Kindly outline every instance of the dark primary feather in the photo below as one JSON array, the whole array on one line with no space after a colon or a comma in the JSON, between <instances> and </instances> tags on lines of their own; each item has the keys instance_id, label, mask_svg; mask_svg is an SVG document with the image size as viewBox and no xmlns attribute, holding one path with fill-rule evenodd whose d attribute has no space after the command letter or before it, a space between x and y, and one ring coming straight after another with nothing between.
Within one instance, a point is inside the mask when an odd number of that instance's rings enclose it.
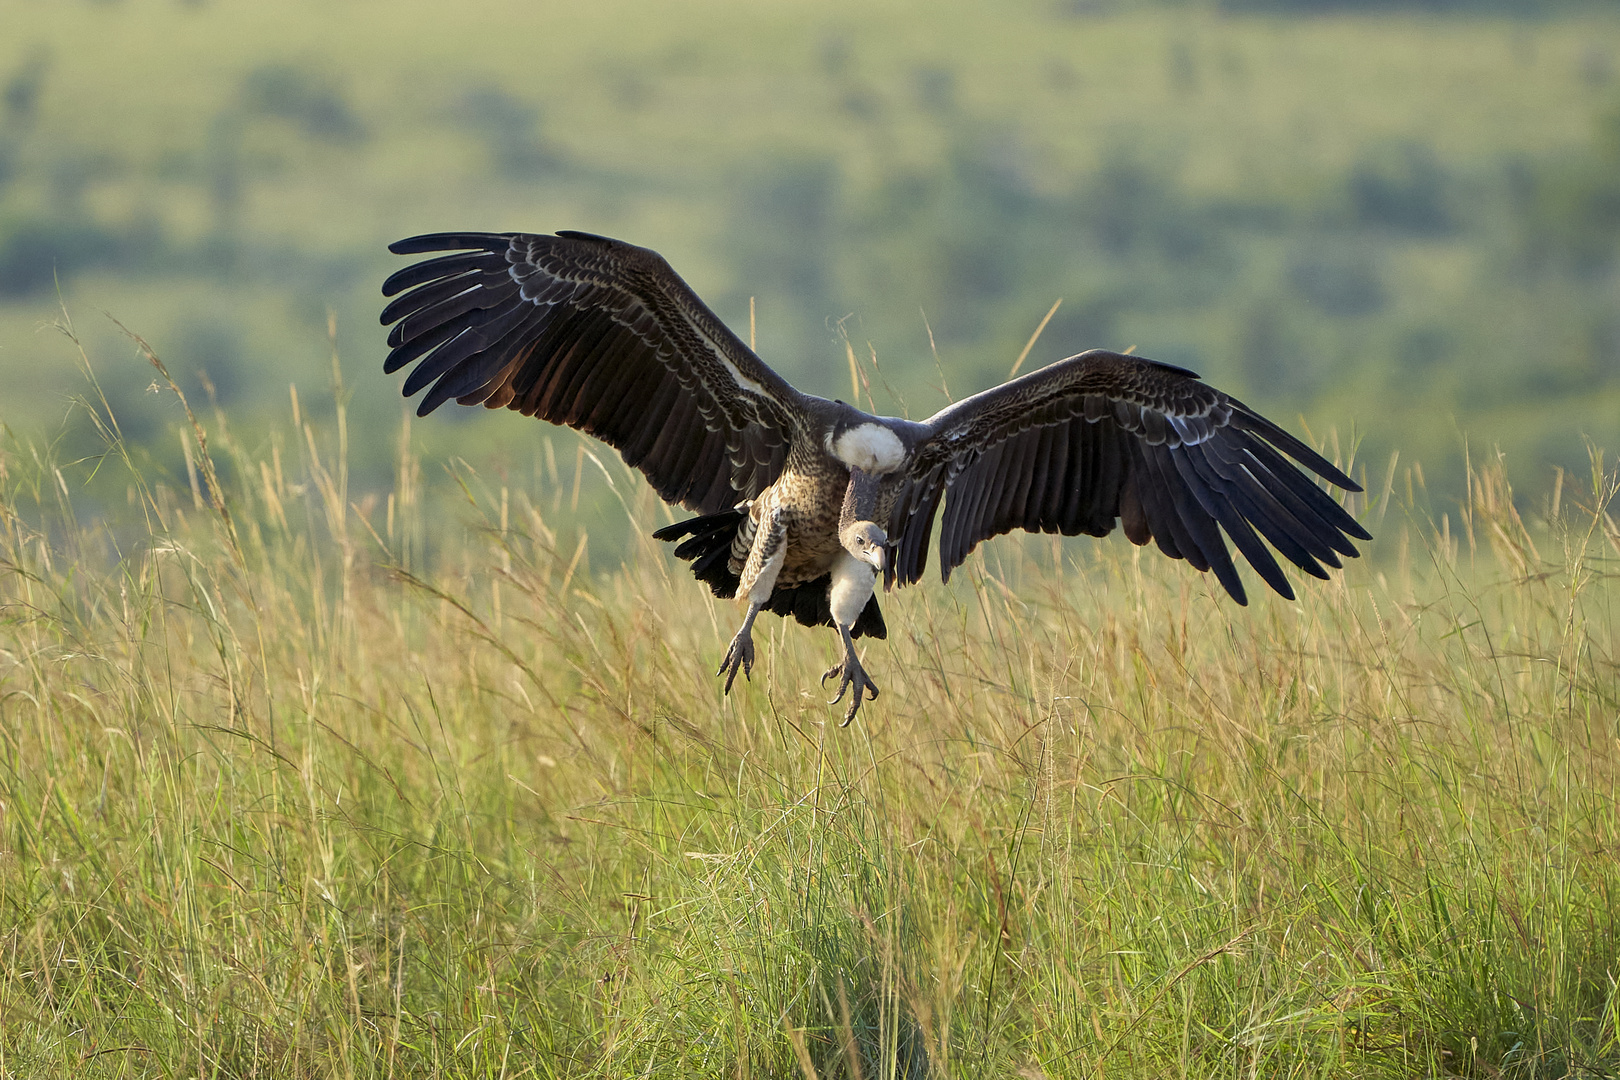
<instances>
[{"instance_id":1,"label":"dark primary feather","mask_svg":"<svg viewBox=\"0 0 1620 1080\"><path fill-rule=\"evenodd\" d=\"M450 251L392 274L382 290L393 299L381 315L391 326L387 372L415 364L404 385L407 396L427 390L418 411L423 416L448 400L512 409L591 434L619 450L626 462L642 471L664 499L709 514L758 495L780 474L797 427L799 395L721 323L659 256L651 251L588 234L564 232L556 235L445 233L413 237L390 246L397 255Z\"/></svg>"},{"instance_id":2,"label":"dark primary feather","mask_svg":"<svg viewBox=\"0 0 1620 1080\"><path fill-rule=\"evenodd\" d=\"M1300 569L1319 578L1357 550L1348 538L1372 538L1338 503L1283 455L1347 491L1362 489L1318 453L1234 399L1202 383L1191 371L1139 358L1093 350L951 405L925 423L930 433L916 446L908 473L898 480L888 531L895 550L888 581L915 583L926 568L930 531L942 497L946 505L939 532L941 568L945 580L982 540L1016 529L1104 537L1120 522L1133 543L1154 540L1165 554L1211 571L1239 604L1248 601L1222 532L1274 591L1292 599L1293 591L1267 544Z\"/></svg>"}]
</instances>

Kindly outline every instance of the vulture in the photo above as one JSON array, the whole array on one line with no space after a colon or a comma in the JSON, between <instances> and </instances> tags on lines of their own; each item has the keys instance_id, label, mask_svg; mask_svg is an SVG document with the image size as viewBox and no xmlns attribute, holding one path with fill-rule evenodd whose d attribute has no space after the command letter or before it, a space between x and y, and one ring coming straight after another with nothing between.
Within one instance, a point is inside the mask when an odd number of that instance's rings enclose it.
<instances>
[{"instance_id":1,"label":"vulture","mask_svg":"<svg viewBox=\"0 0 1620 1080\"><path fill-rule=\"evenodd\" d=\"M1272 589L1292 600L1291 585L1263 540L1303 572L1323 579L1371 535L1300 467L1349 492L1362 489L1308 445L1184 368L1100 349L1080 353L949 405L923 422L873 414L796 390L733 334L656 252L605 237L563 230L555 234L455 232L416 236L390 245L395 255L435 255L395 272L384 284L389 373L415 363L402 388L407 397L426 390L417 412L424 417L446 401L510 409L587 433L615 448L667 500L697 515L654 532L720 597L746 601L746 611L717 671L728 694L739 670L751 678L754 622L762 610L838 631L843 657L821 679L839 678L834 705L850 694L843 724L880 691L857 656L854 637L887 637L875 587L917 583L926 568L936 516L943 580L984 540L1015 529L1103 537L1119 525L1130 540L1214 574L1237 604L1248 598L1221 531Z\"/></svg>"}]
</instances>

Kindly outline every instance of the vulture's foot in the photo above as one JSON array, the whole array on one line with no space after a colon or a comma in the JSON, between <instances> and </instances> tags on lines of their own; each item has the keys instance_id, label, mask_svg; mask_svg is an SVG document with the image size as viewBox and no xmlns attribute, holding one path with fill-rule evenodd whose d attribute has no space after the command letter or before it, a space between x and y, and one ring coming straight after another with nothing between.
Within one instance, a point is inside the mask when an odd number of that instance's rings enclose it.
<instances>
[{"instance_id":1,"label":"vulture's foot","mask_svg":"<svg viewBox=\"0 0 1620 1080\"><path fill-rule=\"evenodd\" d=\"M822 683L835 676L841 676L837 695L827 703L836 704L844 698L846 692L853 688L853 693L841 726L849 726L866 697L875 700L879 694L879 688L864 670L854 652L850 649L842 661L828 670L821 678Z\"/></svg>"},{"instance_id":2,"label":"vulture's foot","mask_svg":"<svg viewBox=\"0 0 1620 1080\"><path fill-rule=\"evenodd\" d=\"M715 675L725 675L724 692L729 694L736 675L740 667L746 678L751 681L751 670L756 656L750 628L744 626L732 640L724 658Z\"/></svg>"}]
</instances>

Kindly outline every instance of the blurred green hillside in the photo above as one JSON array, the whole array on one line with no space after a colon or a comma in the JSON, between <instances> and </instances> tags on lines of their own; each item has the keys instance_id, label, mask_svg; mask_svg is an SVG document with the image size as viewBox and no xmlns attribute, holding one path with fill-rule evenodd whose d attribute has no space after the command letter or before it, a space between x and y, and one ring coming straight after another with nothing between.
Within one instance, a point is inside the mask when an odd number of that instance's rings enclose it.
<instances>
[{"instance_id":1,"label":"blurred green hillside","mask_svg":"<svg viewBox=\"0 0 1620 1080\"><path fill-rule=\"evenodd\" d=\"M10 427L93 448L88 423L65 416L84 383L67 342L40 329L68 310L129 437L182 476L175 407L103 311L145 336L197 400L209 385L249 444L287 411L294 381L308 410L330 409L330 311L347 388L353 484L380 486L398 449L400 376L383 376L378 283L396 265L387 241L437 229L588 229L658 248L744 336L755 297L760 352L801 387L829 395L849 390L846 332L882 410L920 415L1004 377L1046 310L1062 299L1028 366L1102 345L1185 364L1286 422L1337 435L1380 480L1392 451L1423 463L1431 492L1457 490L1464 447L1502 446L1519 489L1536 493L1560 466L1584 463L1583 436L1620 448L1620 17L1583 6L1532 19L1505 5L1302 5L1273 4L967 3L426 3L419 0L6 2L0 9L0 362L8 385L0 416ZM450 408L410 429L425 451L530 475L556 470L534 425Z\"/></svg>"}]
</instances>

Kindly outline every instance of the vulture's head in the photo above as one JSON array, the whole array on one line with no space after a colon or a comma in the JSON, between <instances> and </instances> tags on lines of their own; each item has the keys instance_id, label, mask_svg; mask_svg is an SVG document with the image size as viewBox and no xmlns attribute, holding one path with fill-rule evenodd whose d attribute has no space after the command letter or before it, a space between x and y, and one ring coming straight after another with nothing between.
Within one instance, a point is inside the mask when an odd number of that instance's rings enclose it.
<instances>
[{"instance_id":1,"label":"vulture's head","mask_svg":"<svg viewBox=\"0 0 1620 1080\"><path fill-rule=\"evenodd\" d=\"M844 548L854 557L871 566L878 572L882 572L884 566L887 537L885 531L872 521L857 521L840 530L840 540Z\"/></svg>"}]
</instances>

